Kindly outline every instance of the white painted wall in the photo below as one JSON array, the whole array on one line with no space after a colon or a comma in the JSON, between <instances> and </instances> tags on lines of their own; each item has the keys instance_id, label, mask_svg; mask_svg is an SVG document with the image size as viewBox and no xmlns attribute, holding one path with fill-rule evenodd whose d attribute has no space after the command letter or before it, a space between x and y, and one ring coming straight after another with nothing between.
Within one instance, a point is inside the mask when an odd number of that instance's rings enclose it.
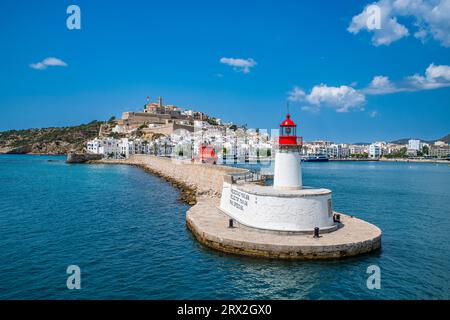
<instances>
[{"instance_id":1,"label":"white painted wall","mask_svg":"<svg viewBox=\"0 0 450 320\"><path fill-rule=\"evenodd\" d=\"M270 230L283 231L313 231L316 226L323 230L334 226L332 214L328 206L328 200L331 200L331 193L311 196L267 196L257 195L242 191L237 185L224 182L220 206L221 210L234 219L243 224L251 227Z\"/></svg>"},{"instance_id":2,"label":"white painted wall","mask_svg":"<svg viewBox=\"0 0 450 320\"><path fill-rule=\"evenodd\" d=\"M274 181L274 188L279 189L302 189L302 184L301 161L299 152L282 152L278 151L275 156Z\"/></svg>"}]
</instances>

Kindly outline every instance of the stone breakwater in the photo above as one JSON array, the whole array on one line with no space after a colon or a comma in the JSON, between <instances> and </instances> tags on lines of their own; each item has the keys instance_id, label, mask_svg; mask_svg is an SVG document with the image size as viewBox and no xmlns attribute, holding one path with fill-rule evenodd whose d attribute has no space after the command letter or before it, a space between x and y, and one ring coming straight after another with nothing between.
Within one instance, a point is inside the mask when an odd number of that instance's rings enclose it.
<instances>
[{"instance_id":1,"label":"stone breakwater","mask_svg":"<svg viewBox=\"0 0 450 320\"><path fill-rule=\"evenodd\" d=\"M101 160L91 161L88 163L119 164L126 164L138 166L147 172L155 175L164 179L170 183L175 187L181 190L180 200L191 205L196 205L198 196L205 196L211 198L220 198L224 176L233 173L244 173L248 171L244 169L235 168L217 165L213 165L194 163L188 160L180 160L158 157L147 155L134 155L129 158L122 160L109 160L105 159Z\"/></svg>"},{"instance_id":2,"label":"stone breakwater","mask_svg":"<svg viewBox=\"0 0 450 320\"><path fill-rule=\"evenodd\" d=\"M88 163L119 164L126 164L138 166L148 172L163 178L182 191L180 199L193 206L186 212L186 224L199 242L210 248L234 254L283 259L334 259L352 256L370 252L381 248L381 230L375 226L369 223L351 216L341 215L342 219L338 226L336 231L322 234L318 239L310 235L295 233L275 232L247 227L235 221L233 228L229 228L229 217L218 209L224 179L231 179L230 174L237 173L248 173L246 169L235 168L215 165L197 164L190 162L145 155L135 155L125 160L96 160Z\"/></svg>"},{"instance_id":3,"label":"stone breakwater","mask_svg":"<svg viewBox=\"0 0 450 320\"><path fill-rule=\"evenodd\" d=\"M379 249L381 245L381 230L377 227L360 219L340 213L341 220L336 231L321 234L319 238L315 238L311 235L293 232L282 232L262 230L248 227L235 222L233 228L228 227L229 217L219 210L214 199L201 199L198 204L188 210L186 221L188 227L193 233L197 240L210 248L234 254L280 259L293 259L311 260L338 259L363 254Z\"/></svg>"}]
</instances>

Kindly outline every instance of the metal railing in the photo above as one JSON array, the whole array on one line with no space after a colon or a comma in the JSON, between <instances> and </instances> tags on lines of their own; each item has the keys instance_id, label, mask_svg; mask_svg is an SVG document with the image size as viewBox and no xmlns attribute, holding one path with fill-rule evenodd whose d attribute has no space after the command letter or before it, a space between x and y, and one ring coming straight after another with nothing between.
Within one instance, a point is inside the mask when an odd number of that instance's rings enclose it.
<instances>
[{"instance_id":1,"label":"metal railing","mask_svg":"<svg viewBox=\"0 0 450 320\"><path fill-rule=\"evenodd\" d=\"M239 181L250 182L257 182L262 181L265 179L263 175L258 171L253 171L249 170L248 172L244 173L233 173L228 175L230 175L232 179L232 183L235 183Z\"/></svg>"}]
</instances>

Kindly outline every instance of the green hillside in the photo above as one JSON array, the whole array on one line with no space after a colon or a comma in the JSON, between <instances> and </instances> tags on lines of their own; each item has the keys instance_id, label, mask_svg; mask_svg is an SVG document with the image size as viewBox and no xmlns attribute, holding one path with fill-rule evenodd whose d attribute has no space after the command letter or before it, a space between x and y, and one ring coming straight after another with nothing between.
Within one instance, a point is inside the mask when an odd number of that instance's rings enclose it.
<instances>
[{"instance_id":1,"label":"green hillside","mask_svg":"<svg viewBox=\"0 0 450 320\"><path fill-rule=\"evenodd\" d=\"M97 121L93 121L89 123L76 126L66 127L60 127L40 128L20 130L12 130L0 132L0 151L6 152L11 149L18 148L26 151L17 151L20 153L37 153L64 154L71 150L82 150L86 141L94 138L98 135L100 127L103 122Z\"/></svg>"}]
</instances>

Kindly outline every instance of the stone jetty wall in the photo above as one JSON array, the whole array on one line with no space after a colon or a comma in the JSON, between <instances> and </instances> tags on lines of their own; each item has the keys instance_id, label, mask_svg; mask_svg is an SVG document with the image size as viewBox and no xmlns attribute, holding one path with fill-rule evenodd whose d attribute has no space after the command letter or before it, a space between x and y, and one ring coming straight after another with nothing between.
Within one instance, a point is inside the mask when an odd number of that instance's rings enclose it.
<instances>
[{"instance_id":1,"label":"stone jetty wall","mask_svg":"<svg viewBox=\"0 0 450 320\"><path fill-rule=\"evenodd\" d=\"M211 197L220 197L222 190L224 175L231 173L244 173L248 170L237 168L227 167L225 166L194 163L188 160L179 160L148 155L133 155L129 158L124 160L105 160L95 161L95 163L107 163L128 164L140 166L147 171L162 177L171 182L182 189L186 189L194 190L196 195L205 195Z\"/></svg>"},{"instance_id":2,"label":"stone jetty wall","mask_svg":"<svg viewBox=\"0 0 450 320\"><path fill-rule=\"evenodd\" d=\"M92 161L88 163L107 164L125 164L138 166L151 173L163 178L182 191L179 199L193 206L187 211L186 222L187 226L192 232L199 242L211 248L229 253L262 257L289 259L332 259L356 255L379 249L381 245L381 230L371 224L355 218L341 215L342 223L335 232L323 233L318 239L310 235L294 233L278 233L264 232L259 229L250 228L236 222L233 228L229 227L229 217L217 208L224 178L230 180L230 173L245 173L249 170L222 166L193 163L189 161L183 161L146 155L134 155L127 159L121 160L100 160Z\"/></svg>"}]
</instances>

